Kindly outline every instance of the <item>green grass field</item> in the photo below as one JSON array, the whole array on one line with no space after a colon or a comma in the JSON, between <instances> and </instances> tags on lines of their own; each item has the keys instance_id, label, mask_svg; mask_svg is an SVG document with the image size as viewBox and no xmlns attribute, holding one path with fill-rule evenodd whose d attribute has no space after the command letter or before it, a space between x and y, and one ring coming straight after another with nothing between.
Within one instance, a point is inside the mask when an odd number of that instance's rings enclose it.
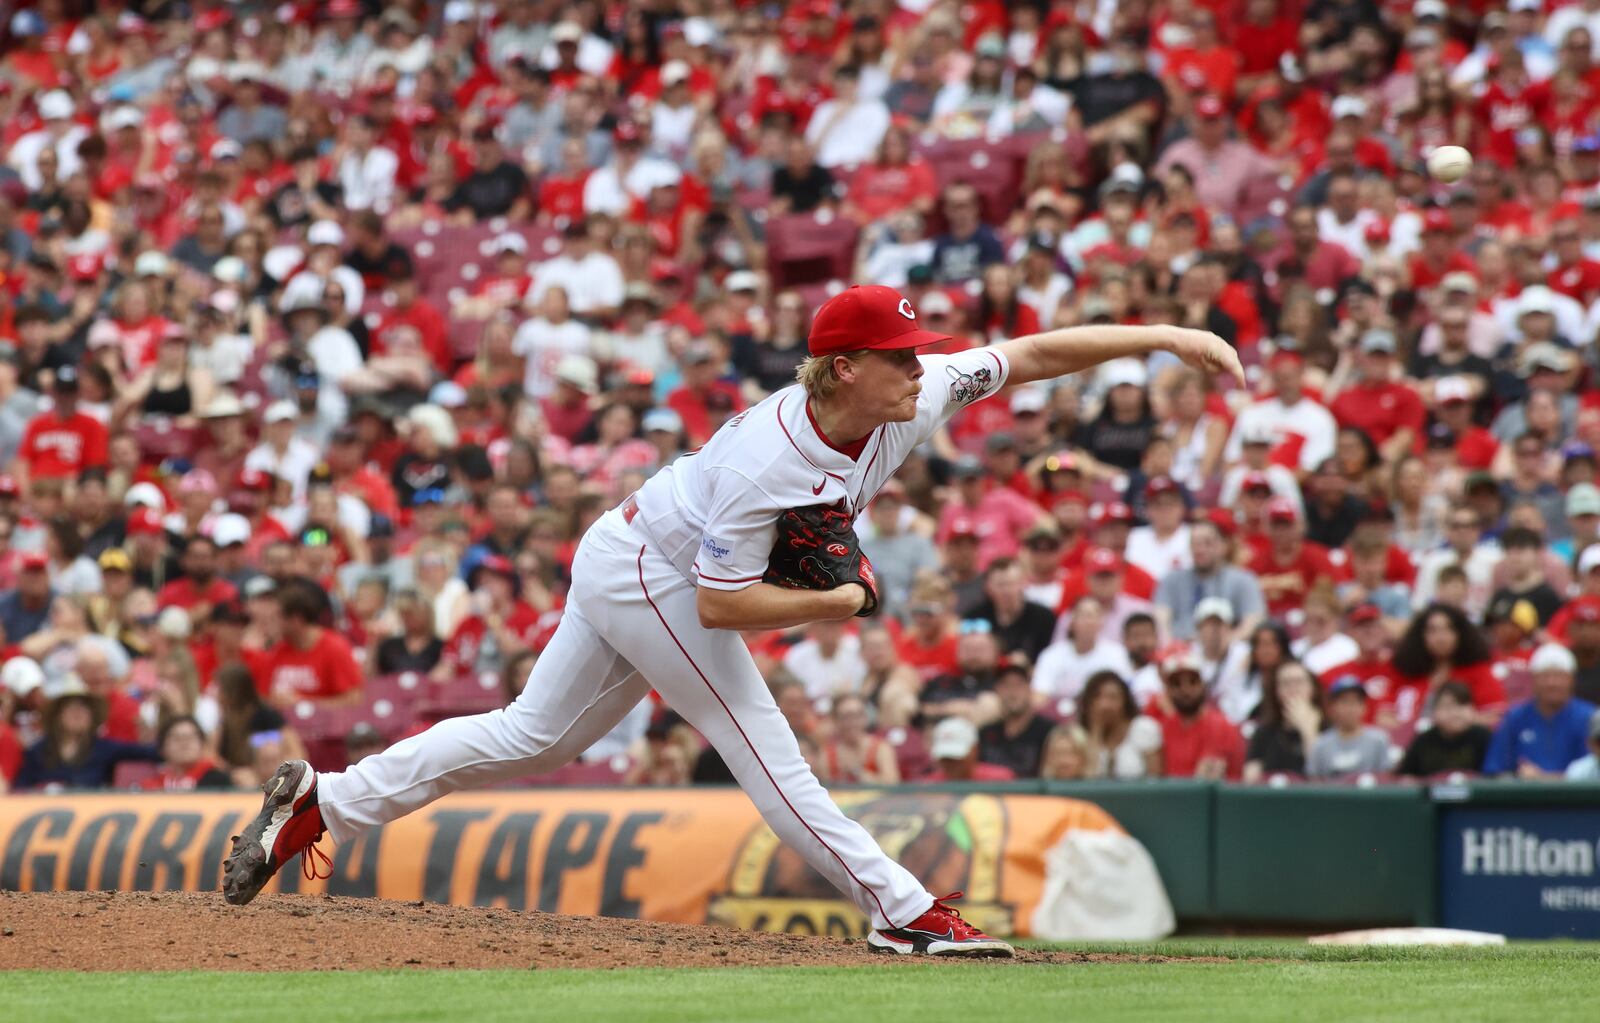
<instances>
[{"instance_id":1,"label":"green grass field","mask_svg":"<svg viewBox=\"0 0 1600 1023\"><path fill-rule=\"evenodd\" d=\"M394 972L293 974L190 973L150 974L26 972L0 976L0 1018L19 1021L241 1021L468 1020L672 1021L751 1020L803 1023L880 1020L1103 1021L1142 1020L1295 1021L1591 1021L1600 1019L1600 946L1579 944L1519 945L1496 949L1374 949L1315 947L1292 941L1193 939L1145 945L1056 946L1075 950L1228 957L1228 962L1099 963L1067 966L886 964L883 968Z\"/></svg>"}]
</instances>

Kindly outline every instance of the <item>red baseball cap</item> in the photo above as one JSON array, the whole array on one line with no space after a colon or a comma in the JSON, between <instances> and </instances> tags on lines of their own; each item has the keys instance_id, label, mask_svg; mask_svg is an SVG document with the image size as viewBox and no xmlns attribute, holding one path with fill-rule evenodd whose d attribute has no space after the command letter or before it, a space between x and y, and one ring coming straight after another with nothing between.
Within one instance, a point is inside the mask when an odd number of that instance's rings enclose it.
<instances>
[{"instance_id":1,"label":"red baseball cap","mask_svg":"<svg viewBox=\"0 0 1600 1023\"><path fill-rule=\"evenodd\" d=\"M1270 521L1279 522L1296 522L1299 517L1298 510L1293 502L1288 498L1280 496L1272 499L1267 506L1267 514Z\"/></svg>"},{"instance_id":2,"label":"red baseball cap","mask_svg":"<svg viewBox=\"0 0 1600 1023\"><path fill-rule=\"evenodd\" d=\"M126 532L129 536L138 535L159 535L165 531L160 516L151 508L140 506L129 515L126 527Z\"/></svg>"},{"instance_id":3,"label":"red baseball cap","mask_svg":"<svg viewBox=\"0 0 1600 1023\"><path fill-rule=\"evenodd\" d=\"M1391 235L1390 225L1386 221L1380 220L1374 220L1367 225L1363 232L1364 239L1370 244L1379 245L1385 245L1390 241Z\"/></svg>"},{"instance_id":4,"label":"red baseball cap","mask_svg":"<svg viewBox=\"0 0 1600 1023\"><path fill-rule=\"evenodd\" d=\"M1242 493L1254 491L1265 491L1269 493L1273 490L1271 483L1266 474L1258 471L1252 471L1245 474L1242 481L1241 488Z\"/></svg>"},{"instance_id":5,"label":"red baseball cap","mask_svg":"<svg viewBox=\"0 0 1600 1023\"><path fill-rule=\"evenodd\" d=\"M1087 494L1081 490L1071 488L1053 492L1049 500L1052 507L1066 503L1076 503L1086 505L1090 503Z\"/></svg>"},{"instance_id":6,"label":"red baseball cap","mask_svg":"<svg viewBox=\"0 0 1600 1023\"><path fill-rule=\"evenodd\" d=\"M614 140L618 142L638 142L641 138L641 133L638 124L630 119L622 119L617 122L613 132Z\"/></svg>"},{"instance_id":7,"label":"red baseball cap","mask_svg":"<svg viewBox=\"0 0 1600 1023\"><path fill-rule=\"evenodd\" d=\"M1424 218L1423 227L1424 232L1449 232L1454 229L1447 211L1436 209L1427 212Z\"/></svg>"},{"instance_id":8,"label":"red baseball cap","mask_svg":"<svg viewBox=\"0 0 1600 1023\"><path fill-rule=\"evenodd\" d=\"M1380 620L1383 616L1380 610L1376 605L1369 603L1361 603L1351 610L1348 617L1351 624L1362 624Z\"/></svg>"},{"instance_id":9,"label":"red baseball cap","mask_svg":"<svg viewBox=\"0 0 1600 1023\"><path fill-rule=\"evenodd\" d=\"M1600 622L1600 606L1592 602L1582 601L1575 601L1572 610L1572 620L1587 623Z\"/></svg>"},{"instance_id":10,"label":"red baseball cap","mask_svg":"<svg viewBox=\"0 0 1600 1023\"><path fill-rule=\"evenodd\" d=\"M960 537L976 538L978 535L975 522L970 518L963 515L952 520L950 525L949 538L954 539Z\"/></svg>"},{"instance_id":11,"label":"red baseball cap","mask_svg":"<svg viewBox=\"0 0 1600 1023\"><path fill-rule=\"evenodd\" d=\"M1162 475L1151 478L1147 483L1144 491L1146 498L1152 498L1164 494L1180 494L1180 487L1171 477Z\"/></svg>"},{"instance_id":12,"label":"red baseball cap","mask_svg":"<svg viewBox=\"0 0 1600 1023\"><path fill-rule=\"evenodd\" d=\"M0 496L14 497L20 496L21 490L20 486L15 477L8 475L0 475Z\"/></svg>"},{"instance_id":13,"label":"red baseball cap","mask_svg":"<svg viewBox=\"0 0 1600 1023\"><path fill-rule=\"evenodd\" d=\"M48 554L41 551L30 551L22 553L20 560L20 568L25 571L30 570L44 570L48 568L49 562Z\"/></svg>"},{"instance_id":14,"label":"red baseball cap","mask_svg":"<svg viewBox=\"0 0 1600 1023\"><path fill-rule=\"evenodd\" d=\"M239 473L238 486L243 490L255 492L269 490L272 482L271 477L266 473L258 469L248 468Z\"/></svg>"},{"instance_id":15,"label":"red baseball cap","mask_svg":"<svg viewBox=\"0 0 1600 1023\"><path fill-rule=\"evenodd\" d=\"M1098 547L1088 552L1084 559L1085 568L1089 574L1099 574L1114 573L1121 570L1123 563L1122 557L1108 547Z\"/></svg>"},{"instance_id":16,"label":"red baseball cap","mask_svg":"<svg viewBox=\"0 0 1600 1023\"><path fill-rule=\"evenodd\" d=\"M1194 108L1197 115L1204 118L1214 118L1223 116L1225 112L1225 106L1219 98L1213 95L1204 95L1197 100Z\"/></svg>"},{"instance_id":17,"label":"red baseball cap","mask_svg":"<svg viewBox=\"0 0 1600 1023\"><path fill-rule=\"evenodd\" d=\"M855 285L826 301L814 316L808 341L809 353L814 356L830 355L865 349L878 350L894 350L919 347L949 340L951 336L921 329L911 302L893 288L879 285Z\"/></svg>"},{"instance_id":18,"label":"red baseball cap","mask_svg":"<svg viewBox=\"0 0 1600 1023\"><path fill-rule=\"evenodd\" d=\"M69 261L69 271L73 279L77 281L93 281L99 277L104 267L104 261L102 255L98 253L83 253L73 257Z\"/></svg>"},{"instance_id":19,"label":"red baseball cap","mask_svg":"<svg viewBox=\"0 0 1600 1023\"><path fill-rule=\"evenodd\" d=\"M1279 347L1268 360L1268 369L1274 369L1286 362L1291 362L1297 365L1303 365L1305 360L1303 356L1297 349Z\"/></svg>"},{"instance_id":20,"label":"red baseball cap","mask_svg":"<svg viewBox=\"0 0 1600 1023\"><path fill-rule=\"evenodd\" d=\"M1207 513L1207 519L1212 523L1227 537L1231 537L1237 532L1237 521L1231 509L1225 508L1212 508Z\"/></svg>"},{"instance_id":21,"label":"red baseball cap","mask_svg":"<svg viewBox=\"0 0 1600 1023\"><path fill-rule=\"evenodd\" d=\"M1098 527L1102 525L1115 522L1130 523L1135 519L1130 507L1122 501L1113 501L1105 504L1095 515L1093 521L1094 526Z\"/></svg>"},{"instance_id":22,"label":"red baseball cap","mask_svg":"<svg viewBox=\"0 0 1600 1023\"><path fill-rule=\"evenodd\" d=\"M507 557L497 554L489 554L482 558L478 565L479 569L491 571L506 577L515 577L516 573L513 563Z\"/></svg>"}]
</instances>

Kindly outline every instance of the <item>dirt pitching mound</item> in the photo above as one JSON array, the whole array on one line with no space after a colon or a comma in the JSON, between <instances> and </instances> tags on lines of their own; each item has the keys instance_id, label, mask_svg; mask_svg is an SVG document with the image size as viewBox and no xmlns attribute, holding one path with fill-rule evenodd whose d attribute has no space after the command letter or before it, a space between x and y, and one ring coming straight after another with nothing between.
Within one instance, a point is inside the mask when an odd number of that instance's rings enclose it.
<instances>
[{"instance_id":1,"label":"dirt pitching mound","mask_svg":"<svg viewBox=\"0 0 1600 1023\"><path fill-rule=\"evenodd\" d=\"M718 927L514 912L510 910L324 896L264 895L245 908L228 907L219 893L58 892L54 893L0 892L0 968L106 971L227 970L497 969L758 966L892 966L912 958L874 954L862 940L751 932ZM1164 962L1166 957L1021 951L1015 963ZM1005 966L1008 960L941 961L968 968Z\"/></svg>"}]
</instances>

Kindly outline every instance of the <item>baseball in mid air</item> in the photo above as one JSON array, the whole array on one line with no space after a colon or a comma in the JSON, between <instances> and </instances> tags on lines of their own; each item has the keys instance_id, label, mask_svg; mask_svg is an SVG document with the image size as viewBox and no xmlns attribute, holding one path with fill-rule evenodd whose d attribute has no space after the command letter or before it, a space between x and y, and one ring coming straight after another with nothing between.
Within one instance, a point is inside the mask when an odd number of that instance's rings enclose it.
<instances>
[{"instance_id":1,"label":"baseball in mid air","mask_svg":"<svg viewBox=\"0 0 1600 1023\"><path fill-rule=\"evenodd\" d=\"M1449 184L1460 180L1470 172L1473 162L1471 154L1464 147L1453 145L1445 145L1433 149L1427 159L1427 166L1432 177L1442 183Z\"/></svg>"}]
</instances>

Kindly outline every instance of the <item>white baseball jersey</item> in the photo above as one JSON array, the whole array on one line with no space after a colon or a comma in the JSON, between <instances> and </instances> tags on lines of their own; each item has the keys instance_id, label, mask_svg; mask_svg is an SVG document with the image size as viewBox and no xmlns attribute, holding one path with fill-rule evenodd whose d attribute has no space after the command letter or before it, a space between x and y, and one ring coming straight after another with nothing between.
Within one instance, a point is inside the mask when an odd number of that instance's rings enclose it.
<instances>
[{"instance_id":1,"label":"white baseball jersey","mask_svg":"<svg viewBox=\"0 0 1600 1023\"><path fill-rule=\"evenodd\" d=\"M319 808L329 832L340 842L413 811L447 792L559 768L604 736L653 688L712 744L777 835L881 928L903 927L930 909L934 898L910 872L886 855L864 828L842 812L817 780L738 631L701 626L697 608L697 586L739 589L762 578L781 510L837 501L858 515L911 450L959 409L1002 388L1009 369L1003 356L990 348L949 356L927 356L916 418L878 428L855 459L829 445L808 414L806 397L798 386L784 389L722 427L705 447L657 473L624 507L607 512L585 533L574 559L573 581L560 624L515 702L502 710L447 720L339 773L319 775Z\"/></svg>"},{"instance_id":2,"label":"white baseball jersey","mask_svg":"<svg viewBox=\"0 0 1600 1023\"><path fill-rule=\"evenodd\" d=\"M841 502L854 518L859 515L914 448L928 440L961 408L1002 388L1010 370L1004 355L991 347L956 354L920 356L924 371L916 416L910 421L886 424L872 433L857 459L837 449L819 431L799 384L784 388L725 424L704 447L656 473L638 492L639 519L660 550L690 581L717 589L736 590L760 580L765 573L779 515L789 509Z\"/></svg>"}]
</instances>

